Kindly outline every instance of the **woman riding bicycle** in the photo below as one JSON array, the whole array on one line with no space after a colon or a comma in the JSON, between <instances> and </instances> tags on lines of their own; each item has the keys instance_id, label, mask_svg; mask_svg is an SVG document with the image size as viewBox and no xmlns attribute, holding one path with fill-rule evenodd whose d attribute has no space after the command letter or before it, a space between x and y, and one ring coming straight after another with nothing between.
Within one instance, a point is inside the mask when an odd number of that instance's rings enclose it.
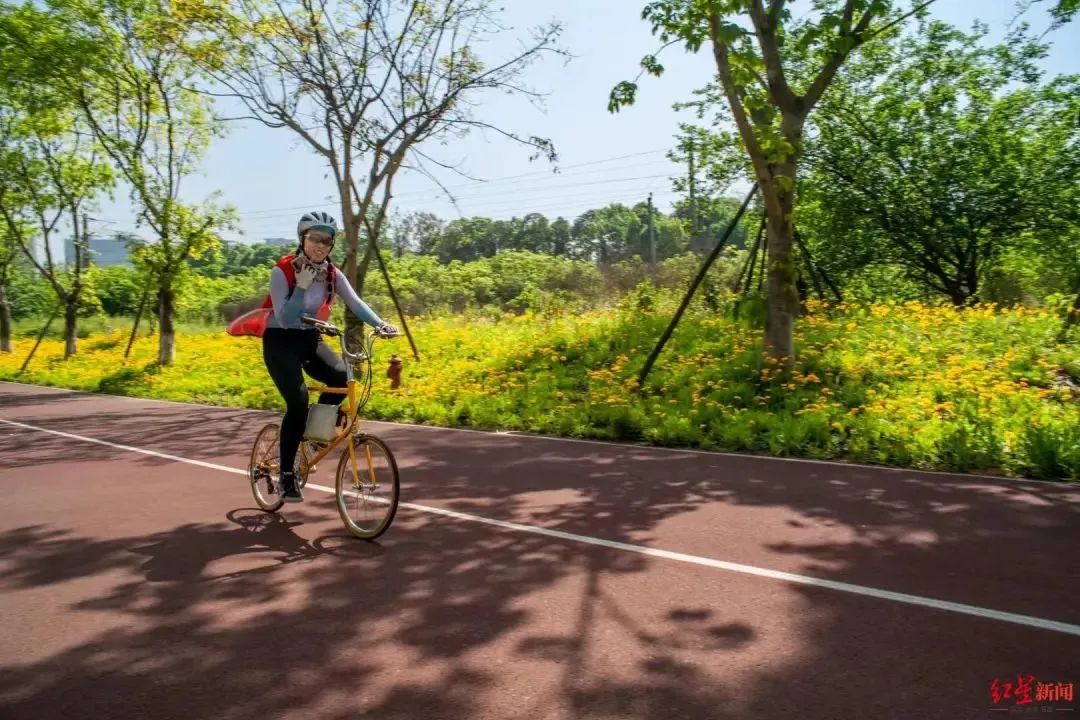
<instances>
[{"instance_id":1,"label":"woman riding bicycle","mask_svg":"<svg viewBox=\"0 0 1080 720\"><path fill-rule=\"evenodd\" d=\"M335 219L326 213L316 211L304 214L298 222L297 231L300 244L296 252L281 259L271 271L269 300L272 306L262 338L264 362L274 383L285 402L286 408L280 431L280 494L284 502L301 502L303 497L292 468L306 425L308 410L308 391L302 372L329 387L343 388L347 381L344 361L330 346L322 342L318 331L300 320L303 315L326 320L336 296L340 296L353 314L362 321L388 334L396 334L398 329L384 321L358 296L343 274L329 259L338 229ZM338 405L346 398L343 394L322 393L317 403Z\"/></svg>"}]
</instances>

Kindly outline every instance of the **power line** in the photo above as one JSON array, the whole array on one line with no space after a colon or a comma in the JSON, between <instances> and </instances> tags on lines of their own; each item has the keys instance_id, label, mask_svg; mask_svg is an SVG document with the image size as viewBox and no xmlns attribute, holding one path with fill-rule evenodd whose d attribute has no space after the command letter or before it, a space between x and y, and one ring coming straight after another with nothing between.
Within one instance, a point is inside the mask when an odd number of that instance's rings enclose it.
<instances>
[{"instance_id":1,"label":"power line","mask_svg":"<svg viewBox=\"0 0 1080 720\"><path fill-rule=\"evenodd\" d=\"M551 193L523 198L515 197L490 199L480 198L458 203L456 207L447 200L440 200L440 204L444 204L449 212L466 212L480 214L490 209L504 208L508 206L527 207L545 204L566 199L587 202L614 196L622 197L631 195L644 197L650 191L657 192L656 183L642 183L631 187L613 188L609 190L596 189L591 192L571 191ZM244 224L249 227L278 226L284 224L272 216L248 220ZM414 203L402 203L398 209L405 209L415 207ZM668 192L665 188L658 192Z\"/></svg>"},{"instance_id":2,"label":"power line","mask_svg":"<svg viewBox=\"0 0 1080 720\"><path fill-rule=\"evenodd\" d=\"M501 183L527 177L546 176L557 182L529 188L519 188L509 192L525 192L578 186L558 183L562 178L569 176L577 177L598 172L607 172L632 169L667 162L666 160L656 160L647 162L583 172L565 174L560 172L540 171L500 177L482 181L445 186L447 190L460 189L473 189L480 190L495 183ZM255 219L268 219L290 215L294 212L330 205L337 206L340 202L339 198L322 198L324 199L302 205L247 211L236 213L241 217L263 216ZM666 152L665 148L633 153L564 166L559 169L574 169L598 165L625 159ZM393 195L394 199L424 195L447 196L441 189L408 191ZM128 221L103 219L103 222L119 223ZM467 193L462 199L476 195L476 193ZM630 180L635 178L618 179L618 181Z\"/></svg>"},{"instance_id":3,"label":"power line","mask_svg":"<svg viewBox=\"0 0 1080 720\"><path fill-rule=\"evenodd\" d=\"M541 175L551 176L556 178L563 173L544 171L535 171L529 173L493 178L486 180L444 186L449 190L464 188L482 187L494 183ZM572 169L591 166L636 157L666 152L666 148L652 150L617 156L565 166L560 169ZM243 216L264 213L274 213L283 211L302 210L315 206L340 203L339 199L323 199L302 205L287 207L268 208L259 210L246 211L238 214ZM395 198L422 194L426 194L431 191L407 191L394 196Z\"/></svg>"},{"instance_id":4,"label":"power line","mask_svg":"<svg viewBox=\"0 0 1080 720\"><path fill-rule=\"evenodd\" d=\"M608 162L635 157L639 157L668 151L666 147L657 149L613 157L565 166L565 169L570 169L596 165ZM479 181L482 183L513 179L529 176L551 174L549 171L535 171L530 173L526 173L514 176L506 176L498 178L493 178L487 181Z\"/></svg>"},{"instance_id":5,"label":"power line","mask_svg":"<svg viewBox=\"0 0 1080 720\"><path fill-rule=\"evenodd\" d=\"M612 184L669 177L670 174L647 175L624 178L603 179L584 182L561 182L566 175L552 175L551 179L556 181L544 185L506 190L487 191L484 187L501 181L540 175L550 175L545 170L535 173L526 173L496 178L482 182L475 182L456 187L469 188L476 188L477 192L466 193L462 196L455 195L455 200L466 201L460 204L487 200L492 196L514 194L516 198L511 202L518 203L533 201L537 203L555 199L556 196L544 192ZM256 210L237 214L244 218L245 225L257 225L261 220L276 223L276 218L284 218L293 215L293 210L310 208L312 204L291 207ZM565 166L569 168L578 168L633 158L665 151L662 149L618 155L615 157ZM440 191L409 191L393 196L395 200L402 198L412 198L417 195L426 195L430 198L450 203L448 196ZM599 172L613 172L656 164L665 161L660 160L608 168L571 175L578 177ZM101 222L126 223L126 220L116 220L100 219ZM636 188L628 191L624 188L622 192L634 192ZM477 209L476 213L483 213L484 209ZM576 199L582 193L574 193ZM334 201L322 201L319 205ZM481 203L487 207L493 203ZM643 193L652 188L643 188ZM259 213L260 217L252 217Z\"/></svg>"},{"instance_id":6,"label":"power line","mask_svg":"<svg viewBox=\"0 0 1080 720\"><path fill-rule=\"evenodd\" d=\"M477 188L469 192L448 194L436 189L403 192L392 197L395 202L418 197L452 200L467 200L507 194L520 195L576 187L587 186L590 182L576 183L566 182L566 177L576 181L581 175L575 174L571 176L552 177L553 182L537 185L508 189L490 190L486 188ZM254 220L265 218L286 217L295 213L296 208L283 208L272 211L253 211L237 213L242 217ZM626 178L603 179L591 182L595 184L606 182L622 182L644 178L671 177L665 173L658 175L651 175ZM656 164L656 162L602 170L608 172L614 170L630 170ZM299 207L307 210L313 207L308 205ZM585 175L594 173L598 171L586 171Z\"/></svg>"},{"instance_id":7,"label":"power line","mask_svg":"<svg viewBox=\"0 0 1080 720\"><path fill-rule=\"evenodd\" d=\"M583 209L579 203L564 203L557 205L537 208L529 212L523 213L512 213L511 217L521 218L533 213L545 216L550 222L562 218L572 223L579 217L591 210L598 210L617 204L623 205L631 209L640 202L644 202L638 197L633 198L614 198L607 202ZM494 220L507 219L503 218L490 218Z\"/></svg>"},{"instance_id":8,"label":"power line","mask_svg":"<svg viewBox=\"0 0 1080 720\"><path fill-rule=\"evenodd\" d=\"M631 208L640 203L646 202L647 190L635 192L624 191L613 193L604 193L598 196L575 197L571 200L565 198L553 198L549 201L527 207L513 206L500 208L490 207L464 209L455 219L486 217L493 219L507 219L504 216L522 217L534 213L548 215L566 210L573 210L573 219L589 211L608 207L614 204L622 204ZM654 197L660 202L669 201L680 197L679 192L672 190L654 192ZM248 235L261 235L275 231L275 229L244 226ZM493 218L493 214L503 216L502 218ZM548 217L552 221L558 217Z\"/></svg>"},{"instance_id":9,"label":"power line","mask_svg":"<svg viewBox=\"0 0 1080 720\"><path fill-rule=\"evenodd\" d=\"M494 184L505 185L515 185L521 182L528 182L548 180L556 180L567 177L576 177L603 172L609 172L660 164L676 165L666 158L660 159L634 163L627 165L566 173L562 172L539 172L475 182L449 186L444 186L448 190L461 189L465 191L478 190ZM412 190L394 196L426 194L427 190ZM599 163L585 163L584 165L595 165ZM624 158L614 158L613 161ZM441 188L436 192L442 192Z\"/></svg>"},{"instance_id":10,"label":"power line","mask_svg":"<svg viewBox=\"0 0 1080 720\"><path fill-rule=\"evenodd\" d=\"M672 177L668 172L658 174L623 178L607 179L578 183L570 183L531 188L521 188L506 190L499 190L491 192L470 195L465 197L456 196L455 200L472 200L485 199L493 196L514 195L519 197L530 192L547 191L553 190L558 191L566 189L637 181ZM256 217L249 217L250 221L268 220L290 216L293 213L286 211L263 215ZM449 198L440 193L427 196L450 202ZM301 206L306 208L311 206Z\"/></svg>"},{"instance_id":11,"label":"power line","mask_svg":"<svg viewBox=\"0 0 1080 720\"><path fill-rule=\"evenodd\" d=\"M590 210L597 209L619 203L632 207L639 203L646 202L648 189L633 193L622 192L583 197L571 196L556 197L528 206L518 205L514 202L500 206L467 207L460 210L453 219L472 217L515 216L523 216L535 213L546 214L567 209L574 210L575 217ZM271 226L244 225L245 233L249 235L266 235L282 232L280 224ZM653 191L659 203L676 199L680 195L675 191Z\"/></svg>"},{"instance_id":12,"label":"power line","mask_svg":"<svg viewBox=\"0 0 1080 720\"><path fill-rule=\"evenodd\" d=\"M671 173L664 173L626 177L606 178L584 182L556 183L524 188L515 188L489 191L479 189L466 194L454 195L455 199L463 200L503 195L510 195L521 196L528 193L547 191L558 191L569 188L585 187L613 183L618 183L671 177ZM437 196L447 197L441 193L436 193Z\"/></svg>"},{"instance_id":13,"label":"power line","mask_svg":"<svg viewBox=\"0 0 1080 720\"><path fill-rule=\"evenodd\" d=\"M461 208L470 212L482 213L489 210L502 209L508 207L532 207L564 200L582 202L590 202L613 197L638 197L645 198L649 191L656 192L654 186L648 185L639 187L615 189L584 194L580 193L563 193L537 198L507 198L489 202L471 203L460 203Z\"/></svg>"}]
</instances>

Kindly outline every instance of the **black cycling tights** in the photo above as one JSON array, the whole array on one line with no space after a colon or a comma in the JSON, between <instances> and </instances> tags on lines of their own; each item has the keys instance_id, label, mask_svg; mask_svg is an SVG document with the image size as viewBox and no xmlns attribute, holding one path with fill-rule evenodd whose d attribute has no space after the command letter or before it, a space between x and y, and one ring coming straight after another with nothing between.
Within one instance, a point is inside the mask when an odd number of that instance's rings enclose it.
<instances>
[{"instance_id":1,"label":"black cycling tights","mask_svg":"<svg viewBox=\"0 0 1080 720\"><path fill-rule=\"evenodd\" d=\"M346 387L347 377L343 359L321 340L316 330L267 328L263 337L263 359L272 379L286 403L286 410L282 422L279 442L281 470L291 469L305 429L308 411L308 391L303 375L304 370L314 379L331 387ZM345 394L321 393L318 403L338 406L345 398Z\"/></svg>"}]
</instances>

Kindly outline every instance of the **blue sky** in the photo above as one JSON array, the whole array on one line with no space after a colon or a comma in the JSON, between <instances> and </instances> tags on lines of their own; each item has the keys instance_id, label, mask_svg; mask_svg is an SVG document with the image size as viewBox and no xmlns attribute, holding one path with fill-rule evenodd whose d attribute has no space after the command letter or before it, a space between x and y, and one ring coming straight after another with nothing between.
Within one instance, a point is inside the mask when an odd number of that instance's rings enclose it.
<instances>
[{"instance_id":1,"label":"blue sky","mask_svg":"<svg viewBox=\"0 0 1080 720\"><path fill-rule=\"evenodd\" d=\"M501 128L552 138L558 151L561 174L553 174L545 160L529 162L528 151L494 135L478 133L442 147L424 148L442 161L458 163L471 175L489 180L479 184L444 171L439 174L459 195L459 210L440 197L437 186L417 173L403 173L395 184L395 212L430 211L445 219L473 215L507 218L534 211L571 218L585 210L615 202L636 203L652 192L658 208L668 210L674 198L669 177L685 171L664 159L680 120L689 120L688 113L676 113L671 106L708 81L715 68L707 50L692 56L673 46L660 57L667 70L662 79L643 78L636 105L613 115L606 111L607 94L616 82L636 76L639 59L659 45L639 16L643 2L631 0L549 0L541 3L511 0L503 20L517 31L502 35L503 48L491 47L494 56L506 54L508 41L524 36L529 28L555 18L565 25L561 45L575 56L569 63L552 57L529 69L528 85L548 94L541 110L522 98L494 95L478 97L477 115ZM252 121L232 124L229 135L212 145L200 173L185 179L184 197L199 201L217 189L238 210L245 235L227 234L225 239L257 242L268 237L292 237L297 217L303 208L320 209L338 215L334 189L321 160L287 129L270 129ZM988 23L995 38L1001 36L1015 13L1016 0L937 0L932 15L967 29L976 18ZM1051 73L1080 72L1080 22L1051 35L1053 45L1045 66ZM93 216L102 220L91 228L97 232L136 231L126 189L118 188L116 200L104 202ZM1048 23L1043 4L1026 16L1040 30ZM797 15L811 0L792 0L791 6Z\"/></svg>"}]
</instances>

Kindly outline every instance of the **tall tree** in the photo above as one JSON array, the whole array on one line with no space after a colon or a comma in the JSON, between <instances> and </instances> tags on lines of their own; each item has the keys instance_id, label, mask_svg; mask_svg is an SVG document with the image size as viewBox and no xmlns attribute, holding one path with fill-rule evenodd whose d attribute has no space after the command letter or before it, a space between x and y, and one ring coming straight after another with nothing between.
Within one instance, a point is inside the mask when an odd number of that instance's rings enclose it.
<instances>
[{"instance_id":1,"label":"tall tree","mask_svg":"<svg viewBox=\"0 0 1080 720\"><path fill-rule=\"evenodd\" d=\"M561 216L551 222L550 229L551 245L551 251L553 255L561 257L568 256L573 240L573 233L571 223Z\"/></svg>"},{"instance_id":2,"label":"tall tree","mask_svg":"<svg viewBox=\"0 0 1080 720\"><path fill-rule=\"evenodd\" d=\"M456 260L465 262L493 256L503 249L507 249L510 241L510 226L506 222L483 217L457 218L446 225L429 248L429 252L435 255L441 262L446 263Z\"/></svg>"},{"instance_id":3,"label":"tall tree","mask_svg":"<svg viewBox=\"0 0 1080 720\"><path fill-rule=\"evenodd\" d=\"M64 307L65 359L77 351L77 321L86 283L88 230L85 215L95 197L112 184L112 176L67 97L54 97L36 82L46 68L43 58L38 58L19 45L5 43L0 53L0 65L7 79L0 91L0 222L4 227L5 244L19 246ZM0 11L0 38L26 29L17 13L6 7ZM73 234L74 258L53 257L53 240L66 228ZM9 337L4 345L10 350L10 321L5 288L1 313ZM2 287L6 287L10 257L2 265ZM37 241L40 253L33 249Z\"/></svg>"},{"instance_id":4,"label":"tall tree","mask_svg":"<svg viewBox=\"0 0 1080 720\"><path fill-rule=\"evenodd\" d=\"M217 205L212 198L200 204L185 202L180 195L182 179L194 172L212 137L221 130L212 115L208 99L187 89L196 80L196 67L175 46L178 23L167 0L51 0L44 10L30 3L19 9L19 23L11 25L10 37L42 70L40 84L56 95L73 101L92 136L130 187L139 223L150 228L154 236L141 254L155 278L160 327L158 361L163 364L171 364L175 354L174 306L177 281L188 260L201 254L217 241L216 232L231 225L232 211Z\"/></svg>"},{"instance_id":5,"label":"tall tree","mask_svg":"<svg viewBox=\"0 0 1080 720\"><path fill-rule=\"evenodd\" d=\"M685 199L677 203L675 216L685 220L689 229L692 248L700 250L712 248L718 235L738 209L740 202L724 196L746 165L744 156L729 134L714 132L709 128L681 122L675 146L667 155L669 159L686 167L685 174L672 177L673 190L683 194ZM678 109L694 108L700 119L711 112L713 103L720 98L712 97L707 89L700 92L701 99L676 105ZM742 247L744 233L737 238L733 237L728 242L729 246Z\"/></svg>"},{"instance_id":6,"label":"tall tree","mask_svg":"<svg viewBox=\"0 0 1080 720\"><path fill-rule=\"evenodd\" d=\"M644 228L641 217L632 209L620 204L613 204L605 207L589 210L577 217L573 224L574 246L574 257L593 261L601 265L608 265L625 259L640 252L640 240Z\"/></svg>"},{"instance_id":7,"label":"tall tree","mask_svg":"<svg viewBox=\"0 0 1080 720\"><path fill-rule=\"evenodd\" d=\"M444 221L432 213L418 212L411 215L412 221L410 227L411 245L419 254L428 254L436 242L445 225Z\"/></svg>"},{"instance_id":8,"label":"tall tree","mask_svg":"<svg viewBox=\"0 0 1080 720\"><path fill-rule=\"evenodd\" d=\"M533 212L525 215L521 218L514 218L511 222L512 227L511 248L538 253L551 254L553 245L550 228L550 224L546 216L540 213Z\"/></svg>"},{"instance_id":9,"label":"tall tree","mask_svg":"<svg viewBox=\"0 0 1080 720\"><path fill-rule=\"evenodd\" d=\"M1059 28L1072 20L1080 10L1080 0L1052 0L1048 7L1052 22L1048 32ZM1022 15L1038 5L1043 5L1047 0L1018 0L1018 16Z\"/></svg>"},{"instance_id":10,"label":"tall tree","mask_svg":"<svg viewBox=\"0 0 1080 720\"><path fill-rule=\"evenodd\" d=\"M395 257L399 258L407 253L423 253L431 247L443 226L444 222L432 213L426 212L413 212L400 216L395 216L390 233L393 252Z\"/></svg>"},{"instance_id":11,"label":"tall tree","mask_svg":"<svg viewBox=\"0 0 1080 720\"><path fill-rule=\"evenodd\" d=\"M542 27L506 60L491 61L480 58L481 42L505 30L498 21L498 11L489 0L299 0L283 2L202 0L185 4L187 20L202 31L189 48L229 95L240 99L254 118L272 127L287 127L323 158L333 175L344 226L346 273L359 290L391 205L395 175L406 166L432 176L429 164L446 166L423 151L424 145L479 128L492 130L553 159L552 143L542 137L520 135L494 126L474 114L475 100L486 94L515 94L538 97L521 83L526 69L543 55L560 52L554 44L561 30L557 24Z\"/></svg>"},{"instance_id":12,"label":"tall tree","mask_svg":"<svg viewBox=\"0 0 1080 720\"><path fill-rule=\"evenodd\" d=\"M958 306L978 297L982 279L1007 247L1020 241L1051 237L1062 248L1069 246L1068 224L1077 222L1076 193L1080 163L1080 129L1076 124L1080 76L1062 77L1042 86L1036 61L1045 55L1046 47L1025 37L1022 30L997 47L984 47L987 29L968 35L940 22L929 23L895 43L878 43L846 68L808 132L807 173L800 195L800 216L808 216L825 251L821 255L860 264L890 264L905 268L909 278L949 298Z\"/></svg>"},{"instance_id":13,"label":"tall tree","mask_svg":"<svg viewBox=\"0 0 1080 720\"><path fill-rule=\"evenodd\" d=\"M11 305L8 299L8 293L9 279L19 247L13 236L5 225L0 225L0 352L13 352L12 335L12 318Z\"/></svg>"},{"instance_id":14,"label":"tall tree","mask_svg":"<svg viewBox=\"0 0 1080 720\"><path fill-rule=\"evenodd\" d=\"M764 351L772 358L790 365L793 359L793 326L799 307L792 217L795 203L796 177L803 150L803 134L807 119L851 53L876 34L900 20L891 0L825 0L815 3L815 12L800 20L794 20L785 0L658 0L647 5L642 15L664 43L681 42L693 52L710 42L723 94L762 194L768 219L769 262ZM613 89L608 109L614 111L634 101L637 83L623 81ZM664 69L655 56L647 56L642 63L644 71L659 76Z\"/></svg>"}]
</instances>

